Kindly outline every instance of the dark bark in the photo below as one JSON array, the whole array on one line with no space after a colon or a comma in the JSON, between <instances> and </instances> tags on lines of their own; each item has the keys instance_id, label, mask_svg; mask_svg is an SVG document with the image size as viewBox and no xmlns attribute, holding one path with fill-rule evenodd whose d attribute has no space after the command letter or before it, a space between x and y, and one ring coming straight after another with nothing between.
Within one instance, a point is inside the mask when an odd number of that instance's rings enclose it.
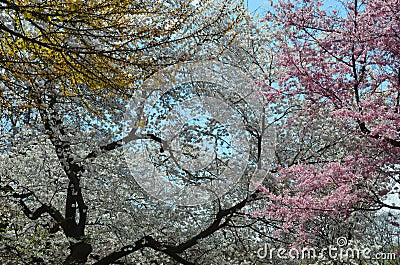
<instances>
[{"instance_id":1,"label":"dark bark","mask_svg":"<svg viewBox=\"0 0 400 265\"><path fill-rule=\"evenodd\" d=\"M80 185L80 175L84 172L84 168L76 161L72 157L71 143L65 140L60 140L65 138L66 133L62 121L57 117L56 113L50 113L43 109L42 117L46 131L55 149L58 158L69 181L67 191L65 205L65 215L61 222L61 226L66 237L73 238L76 243L72 243L70 247L70 254L67 258L64 264L84 264L87 260L89 255L92 251L92 247L89 243L84 241L85 237L85 229L87 217L87 206L85 203ZM55 99L51 102L54 103Z\"/></svg>"},{"instance_id":2,"label":"dark bark","mask_svg":"<svg viewBox=\"0 0 400 265\"><path fill-rule=\"evenodd\" d=\"M63 264L64 265L84 265L87 261L89 254L93 251L92 246L88 243L82 241L72 245L69 247L70 251L70 255L68 256Z\"/></svg>"}]
</instances>

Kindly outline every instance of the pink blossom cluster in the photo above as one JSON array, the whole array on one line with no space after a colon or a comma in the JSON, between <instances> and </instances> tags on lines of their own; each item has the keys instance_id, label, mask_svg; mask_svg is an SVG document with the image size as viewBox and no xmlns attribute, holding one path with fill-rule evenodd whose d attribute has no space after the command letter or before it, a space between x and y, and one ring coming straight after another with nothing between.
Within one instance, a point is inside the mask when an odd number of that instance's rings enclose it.
<instances>
[{"instance_id":1,"label":"pink blossom cluster","mask_svg":"<svg viewBox=\"0 0 400 265\"><path fill-rule=\"evenodd\" d=\"M270 102L284 98L302 99L309 107L300 114L308 117L311 124L315 115L323 110L333 119L338 121L338 130L345 130L355 138L361 139L356 143L348 143L346 152L351 154L342 161L336 161L312 164L300 160L295 164L282 167L278 172L279 189L272 191L266 187L259 188L267 195L268 201L267 207L262 211L254 214L286 221L283 230L296 226L302 228L307 221L322 215L328 215L334 218L344 218L359 205L368 201L377 202L392 189L387 187L391 176L382 169L400 164L400 0L338 1L336 6L328 7L321 1L271 1L272 8L265 17L264 22L274 28L277 54L275 58L276 67L280 69L274 86L265 86L265 98ZM374 183L371 187L365 183Z\"/></svg>"}]
</instances>

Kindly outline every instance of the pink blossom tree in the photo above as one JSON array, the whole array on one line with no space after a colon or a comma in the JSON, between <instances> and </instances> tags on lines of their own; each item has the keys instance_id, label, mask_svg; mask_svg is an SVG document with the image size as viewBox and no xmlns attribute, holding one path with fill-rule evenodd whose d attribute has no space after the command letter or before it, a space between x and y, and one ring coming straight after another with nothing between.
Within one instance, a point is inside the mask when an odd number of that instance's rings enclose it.
<instances>
[{"instance_id":1,"label":"pink blossom tree","mask_svg":"<svg viewBox=\"0 0 400 265\"><path fill-rule=\"evenodd\" d=\"M278 160L276 170L278 177L278 188L262 187L268 199L265 209L254 214L280 219L285 222L282 231L297 227L300 235L299 240L306 239L307 223L322 216L345 219L354 211L362 209L376 210L384 207L399 210L400 206L388 203L385 199L388 194L399 194L396 186L399 182L400 134L400 5L399 0L350 0L337 2L328 7L323 1L271 1L271 9L267 12L264 23L274 29L276 42L272 43L276 51L275 61L279 70L275 83L264 83L266 90L265 97L271 102L289 102L290 108L296 107L296 111L291 111L287 108L285 114L291 113L280 133L287 147L295 153L290 161L278 158L282 153L277 152ZM291 136L287 132L297 132Z\"/></svg>"}]
</instances>

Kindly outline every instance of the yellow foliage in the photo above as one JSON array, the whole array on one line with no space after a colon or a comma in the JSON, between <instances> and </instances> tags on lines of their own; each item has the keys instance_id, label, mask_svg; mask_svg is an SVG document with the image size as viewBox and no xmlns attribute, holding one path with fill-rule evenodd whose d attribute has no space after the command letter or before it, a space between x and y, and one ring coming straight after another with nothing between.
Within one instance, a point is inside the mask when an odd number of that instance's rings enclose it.
<instances>
[{"instance_id":1,"label":"yellow foliage","mask_svg":"<svg viewBox=\"0 0 400 265\"><path fill-rule=\"evenodd\" d=\"M221 34L230 29L237 19L229 13L216 10L213 17L211 11L206 12L194 7L189 1L177 1L175 5L164 1L98 0L67 0L55 1L33 0L8 1L1 11L8 22L4 24L6 28L0 31L0 57L2 61L0 68L0 91L2 99L12 105L28 106L39 106L49 88L57 88L58 92L57 96L78 97L83 101L88 99L87 94L93 95L90 100L99 100L103 97L116 96L126 97L137 83L165 66L193 58L190 49L182 51L182 47L191 38L198 42L199 38L212 39L210 36ZM221 22L217 31L211 23L207 26L201 24L203 18L206 22L218 15ZM36 94L34 102L26 95L32 92ZM170 52L166 57L163 53L164 50ZM173 49L181 51L173 53ZM10 92L6 96L5 91Z\"/></svg>"}]
</instances>

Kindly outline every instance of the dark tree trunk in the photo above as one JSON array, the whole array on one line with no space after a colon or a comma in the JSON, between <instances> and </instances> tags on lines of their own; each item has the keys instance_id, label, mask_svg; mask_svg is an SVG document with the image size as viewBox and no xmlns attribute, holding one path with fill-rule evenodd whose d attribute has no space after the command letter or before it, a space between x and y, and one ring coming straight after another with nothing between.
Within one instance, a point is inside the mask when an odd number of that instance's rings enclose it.
<instances>
[{"instance_id":1,"label":"dark tree trunk","mask_svg":"<svg viewBox=\"0 0 400 265\"><path fill-rule=\"evenodd\" d=\"M92 251L93 249L90 243L83 242L82 241L72 245L69 247L70 251L70 255L67 258L63 264L64 265L84 265L87 261L89 255Z\"/></svg>"}]
</instances>

